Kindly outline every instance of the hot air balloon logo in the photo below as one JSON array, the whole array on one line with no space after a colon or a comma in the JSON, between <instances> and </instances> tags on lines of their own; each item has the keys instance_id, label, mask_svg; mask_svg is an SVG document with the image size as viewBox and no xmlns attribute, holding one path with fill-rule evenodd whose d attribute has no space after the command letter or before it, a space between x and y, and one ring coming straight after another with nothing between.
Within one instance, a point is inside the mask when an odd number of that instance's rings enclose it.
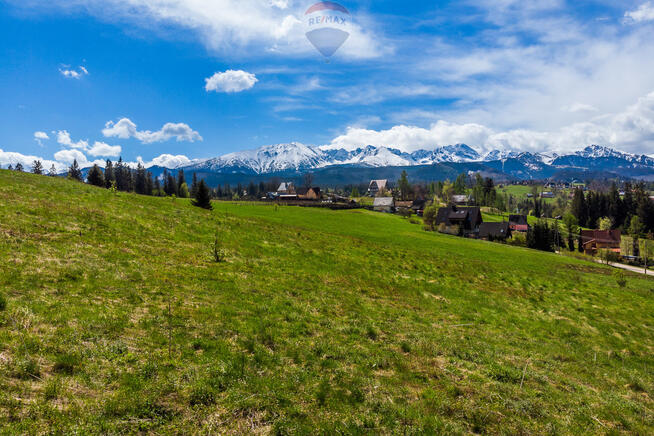
<instances>
[{"instance_id":1,"label":"hot air balloon logo","mask_svg":"<svg viewBox=\"0 0 654 436\"><path fill-rule=\"evenodd\" d=\"M348 29L351 19L349 11L341 5L330 1L323 1L315 4L309 7L305 14L306 37L322 55L328 58L332 56L345 42L350 36Z\"/></svg>"}]
</instances>

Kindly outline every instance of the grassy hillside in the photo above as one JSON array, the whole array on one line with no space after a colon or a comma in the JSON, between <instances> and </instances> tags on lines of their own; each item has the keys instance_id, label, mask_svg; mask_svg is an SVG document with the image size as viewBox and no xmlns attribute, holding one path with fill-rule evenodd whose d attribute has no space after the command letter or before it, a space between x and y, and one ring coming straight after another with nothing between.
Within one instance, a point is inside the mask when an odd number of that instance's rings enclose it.
<instances>
[{"instance_id":1,"label":"grassy hillside","mask_svg":"<svg viewBox=\"0 0 654 436\"><path fill-rule=\"evenodd\" d=\"M627 286L619 287L611 269L551 254L428 233L400 218L364 211L335 212L315 209L220 203L210 212L191 207L187 201L119 194L59 179L0 171L0 295L0 362L0 433L24 433L289 434L505 433L510 434L622 433L646 434L654 432L654 280L627 275ZM210 253L216 233L227 254L227 262L215 264Z\"/></svg>"}]
</instances>

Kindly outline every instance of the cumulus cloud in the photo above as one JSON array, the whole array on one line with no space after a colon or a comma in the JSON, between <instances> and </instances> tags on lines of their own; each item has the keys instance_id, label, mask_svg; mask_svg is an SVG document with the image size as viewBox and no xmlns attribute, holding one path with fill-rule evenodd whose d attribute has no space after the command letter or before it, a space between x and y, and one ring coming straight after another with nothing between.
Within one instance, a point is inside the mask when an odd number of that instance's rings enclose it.
<instances>
[{"instance_id":1,"label":"cumulus cloud","mask_svg":"<svg viewBox=\"0 0 654 436\"><path fill-rule=\"evenodd\" d=\"M50 139L47 133L41 131L38 131L34 132L34 138L37 143L42 146L43 145L42 141Z\"/></svg>"},{"instance_id":2,"label":"cumulus cloud","mask_svg":"<svg viewBox=\"0 0 654 436\"><path fill-rule=\"evenodd\" d=\"M215 91L215 92L234 93L241 92L253 88L258 81L255 75L241 70L226 70L228 71L215 73L212 77L205 79L206 84L204 89L208 92Z\"/></svg>"},{"instance_id":3,"label":"cumulus cloud","mask_svg":"<svg viewBox=\"0 0 654 436\"><path fill-rule=\"evenodd\" d=\"M54 163L56 170L59 171L63 170L65 166L59 162L43 159L42 157L20 154L22 153L4 151L0 148L0 167L6 167L10 165L14 168L18 162L26 169L31 168L32 164L35 160L39 160L47 172Z\"/></svg>"},{"instance_id":4,"label":"cumulus cloud","mask_svg":"<svg viewBox=\"0 0 654 436\"><path fill-rule=\"evenodd\" d=\"M117 157L121 155L122 150L121 146L113 146L103 142L96 141L92 147L88 150L88 154L92 156L113 157Z\"/></svg>"},{"instance_id":5,"label":"cumulus cloud","mask_svg":"<svg viewBox=\"0 0 654 436\"><path fill-rule=\"evenodd\" d=\"M210 1L182 0L51 0L48 6L66 12L88 13L107 21L119 22L164 32L174 26L189 30L199 38L209 50L223 53L261 56L282 53L296 55L315 55L315 51L305 38L302 22L307 3L288 0L214 0ZM387 52L388 42L374 32L372 23L361 24L352 24L350 38L339 52L345 56L355 58L373 58ZM43 8L43 0L5 0L19 7L34 9Z\"/></svg>"},{"instance_id":6,"label":"cumulus cloud","mask_svg":"<svg viewBox=\"0 0 654 436\"><path fill-rule=\"evenodd\" d=\"M61 130L57 132L57 142L61 145L67 147L84 150L88 149L88 141L84 140L80 140L76 142L72 140L70 135L67 130Z\"/></svg>"},{"instance_id":7,"label":"cumulus cloud","mask_svg":"<svg viewBox=\"0 0 654 436\"><path fill-rule=\"evenodd\" d=\"M59 69L60 73L65 77L71 79L80 79L84 76L87 76L89 73L87 69L83 66L80 66L76 69L71 69L68 67L64 67Z\"/></svg>"},{"instance_id":8,"label":"cumulus cloud","mask_svg":"<svg viewBox=\"0 0 654 436\"><path fill-rule=\"evenodd\" d=\"M106 123L102 132L105 137L115 137L123 139L135 138L145 144L149 144L157 142L163 142L175 138L178 142L189 141L187 142L203 141L202 137L198 132L191 129L191 127L184 123L166 123L159 131L139 131L136 124L127 118L123 118L116 122L110 121Z\"/></svg>"},{"instance_id":9,"label":"cumulus cloud","mask_svg":"<svg viewBox=\"0 0 654 436\"><path fill-rule=\"evenodd\" d=\"M75 159L80 166L88 166L88 160L86 156L81 151L74 149L68 149L66 150L60 150L54 154L54 158L58 161L65 164L72 164Z\"/></svg>"},{"instance_id":10,"label":"cumulus cloud","mask_svg":"<svg viewBox=\"0 0 654 436\"><path fill-rule=\"evenodd\" d=\"M194 161L183 155L179 155L163 154L148 162L144 162L140 156L137 160L146 167L157 166L164 167L172 169L189 165Z\"/></svg>"},{"instance_id":11,"label":"cumulus cloud","mask_svg":"<svg viewBox=\"0 0 654 436\"><path fill-rule=\"evenodd\" d=\"M641 22L650 21L654 20L654 3L650 1L642 4L636 9L632 11L627 11L625 14L625 18L634 22Z\"/></svg>"},{"instance_id":12,"label":"cumulus cloud","mask_svg":"<svg viewBox=\"0 0 654 436\"><path fill-rule=\"evenodd\" d=\"M333 149L342 148L351 150L369 145L389 147L408 152L424 149L431 149L441 146L463 143L476 148L482 152L498 149L504 150L537 152L552 151L563 153L579 149L592 144L596 144L615 147L628 152L639 153L654 149L654 91L626 108L622 112L597 116L589 121L582 122L547 131L524 129L515 129L499 131L480 124L457 124L441 120L434 123L428 128L406 125L398 125L386 130L373 130L353 127L349 127L344 134L337 137L324 147Z\"/></svg>"},{"instance_id":13,"label":"cumulus cloud","mask_svg":"<svg viewBox=\"0 0 654 436\"><path fill-rule=\"evenodd\" d=\"M562 108L563 111L572 113L587 112L597 112L598 110L597 108L591 105L580 103L575 103L571 105L567 105Z\"/></svg>"}]
</instances>

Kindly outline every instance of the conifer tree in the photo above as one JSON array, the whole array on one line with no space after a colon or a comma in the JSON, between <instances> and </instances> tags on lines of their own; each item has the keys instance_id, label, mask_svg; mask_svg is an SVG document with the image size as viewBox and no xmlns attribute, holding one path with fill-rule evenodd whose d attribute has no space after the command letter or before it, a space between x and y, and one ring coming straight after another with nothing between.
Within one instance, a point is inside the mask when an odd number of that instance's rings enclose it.
<instances>
[{"instance_id":1,"label":"conifer tree","mask_svg":"<svg viewBox=\"0 0 654 436\"><path fill-rule=\"evenodd\" d=\"M18 162L15 167L15 171L19 172L23 172L24 171L23 166L20 162Z\"/></svg>"},{"instance_id":2,"label":"conifer tree","mask_svg":"<svg viewBox=\"0 0 654 436\"><path fill-rule=\"evenodd\" d=\"M204 180L201 180L198 185L197 193L192 203L195 206L210 210L212 209L210 192L208 187Z\"/></svg>"},{"instance_id":3,"label":"conifer tree","mask_svg":"<svg viewBox=\"0 0 654 436\"><path fill-rule=\"evenodd\" d=\"M197 175L194 171L192 178L192 182L190 194L194 199L197 193L198 184Z\"/></svg>"},{"instance_id":4,"label":"conifer tree","mask_svg":"<svg viewBox=\"0 0 654 436\"><path fill-rule=\"evenodd\" d=\"M110 188L114 182L116 182L114 169L113 164L111 160L107 160L106 162L104 175L106 188Z\"/></svg>"},{"instance_id":5,"label":"conifer tree","mask_svg":"<svg viewBox=\"0 0 654 436\"><path fill-rule=\"evenodd\" d=\"M68 178L82 182L83 181L83 177L82 172L78 164L76 159L75 158L73 164L69 167L68 172Z\"/></svg>"},{"instance_id":6,"label":"conifer tree","mask_svg":"<svg viewBox=\"0 0 654 436\"><path fill-rule=\"evenodd\" d=\"M147 182L146 177L146 171L144 167L139 163L137 167L135 180L134 185L134 191L138 194L142 195L146 194L146 186Z\"/></svg>"},{"instance_id":7,"label":"conifer tree","mask_svg":"<svg viewBox=\"0 0 654 436\"><path fill-rule=\"evenodd\" d=\"M92 185L100 187L105 187L105 180L102 171L98 165L94 164L90 170L87 176L87 182Z\"/></svg>"},{"instance_id":8,"label":"conifer tree","mask_svg":"<svg viewBox=\"0 0 654 436\"><path fill-rule=\"evenodd\" d=\"M57 172L56 168L54 164L53 163L49 171L48 176L53 177L57 176Z\"/></svg>"},{"instance_id":9,"label":"conifer tree","mask_svg":"<svg viewBox=\"0 0 654 436\"><path fill-rule=\"evenodd\" d=\"M12 169L13 171L13 167L10 163L7 168L7 169L11 171Z\"/></svg>"},{"instance_id":10,"label":"conifer tree","mask_svg":"<svg viewBox=\"0 0 654 436\"><path fill-rule=\"evenodd\" d=\"M35 160L32 165L32 170L33 174L42 175L43 173L43 168L42 164L40 160Z\"/></svg>"},{"instance_id":11,"label":"conifer tree","mask_svg":"<svg viewBox=\"0 0 654 436\"><path fill-rule=\"evenodd\" d=\"M184 172L182 169L179 169L177 175L176 189L178 193L181 189L182 185L187 183L186 182Z\"/></svg>"},{"instance_id":12,"label":"conifer tree","mask_svg":"<svg viewBox=\"0 0 654 436\"><path fill-rule=\"evenodd\" d=\"M146 190L145 194L151 196L153 195L154 186L152 173L148 171L147 173L146 171Z\"/></svg>"}]
</instances>

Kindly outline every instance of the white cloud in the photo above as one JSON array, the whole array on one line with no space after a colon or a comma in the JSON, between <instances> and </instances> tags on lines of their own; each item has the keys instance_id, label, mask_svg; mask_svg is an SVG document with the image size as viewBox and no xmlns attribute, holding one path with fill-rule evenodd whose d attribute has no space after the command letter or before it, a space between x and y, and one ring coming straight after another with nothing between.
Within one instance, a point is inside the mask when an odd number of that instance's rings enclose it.
<instances>
[{"instance_id":1,"label":"white cloud","mask_svg":"<svg viewBox=\"0 0 654 436\"><path fill-rule=\"evenodd\" d=\"M121 155L122 150L121 146L113 146L103 142L96 141L92 147L88 151L89 155L93 156L112 157L117 157Z\"/></svg>"},{"instance_id":2,"label":"white cloud","mask_svg":"<svg viewBox=\"0 0 654 436\"><path fill-rule=\"evenodd\" d=\"M54 164L58 172L62 170L66 167L57 161L47 160L37 156L27 155L15 152L6 152L0 149L0 167L6 167L9 165L15 166L17 163L21 163L26 170L29 170L35 160L40 160L45 170L48 171L53 164Z\"/></svg>"},{"instance_id":3,"label":"white cloud","mask_svg":"<svg viewBox=\"0 0 654 436\"><path fill-rule=\"evenodd\" d=\"M204 140L198 132L191 129L191 127L184 123L166 123L159 131L141 131L137 130L137 125L127 118L123 118L116 122L110 121L106 123L102 132L105 137L115 137L123 139L135 138L143 143L148 144L156 142L162 142L174 138L179 142L185 141L192 142Z\"/></svg>"},{"instance_id":4,"label":"white cloud","mask_svg":"<svg viewBox=\"0 0 654 436\"><path fill-rule=\"evenodd\" d=\"M54 154L54 158L61 163L68 164L72 164L75 159L81 167L88 166L88 159L81 151L73 149L69 149L67 150L60 150Z\"/></svg>"},{"instance_id":5,"label":"white cloud","mask_svg":"<svg viewBox=\"0 0 654 436\"><path fill-rule=\"evenodd\" d=\"M84 140L80 140L76 142L73 141L68 131L62 130L57 132L57 142L61 145L72 148L84 150L87 150L88 146L88 141Z\"/></svg>"},{"instance_id":6,"label":"white cloud","mask_svg":"<svg viewBox=\"0 0 654 436\"><path fill-rule=\"evenodd\" d=\"M495 149L538 152L546 151L569 152L594 144L609 146L633 153L646 153L654 148L654 91L641 98L622 112L597 116L589 121L581 122L548 131L517 129L498 131L480 124L458 124L440 120L427 128L405 125L398 125L386 130L374 130L352 127L347 128L346 133L335 138L323 148L343 148L351 150L369 145L390 147L409 152L421 149L431 149L441 146L465 143L483 152Z\"/></svg>"},{"instance_id":7,"label":"white cloud","mask_svg":"<svg viewBox=\"0 0 654 436\"><path fill-rule=\"evenodd\" d=\"M71 79L80 79L84 76L86 76L90 73L88 71L84 66L80 66L76 69L71 69L68 67L64 67L59 69L60 73L65 77Z\"/></svg>"},{"instance_id":8,"label":"white cloud","mask_svg":"<svg viewBox=\"0 0 654 436\"><path fill-rule=\"evenodd\" d=\"M154 165L169 168L176 168L189 165L194 161L183 155L179 155L163 154L146 163L140 157L136 159L146 167L150 167Z\"/></svg>"},{"instance_id":9,"label":"white cloud","mask_svg":"<svg viewBox=\"0 0 654 436\"><path fill-rule=\"evenodd\" d=\"M580 103L576 103L562 107L562 110L566 112L574 113L585 112L597 112L598 110L597 108L591 105Z\"/></svg>"},{"instance_id":10,"label":"white cloud","mask_svg":"<svg viewBox=\"0 0 654 436\"><path fill-rule=\"evenodd\" d=\"M34 132L34 138L37 143L41 146L43 145L42 141L50 139L47 133L41 131L38 131Z\"/></svg>"},{"instance_id":11,"label":"white cloud","mask_svg":"<svg viewBox=\"0 0 654 436\"><path fill-rule=\"evenodd\" d=\"M627 11L625 14L625 18L632 20L634 22L643 22L650 21L654 20L654 4L650 1L642 4L636 9L632 11Z\"/></svg>"},{"instance_id":12,"label":"white cloud","mask_svg":"<svg viewBox=\"0 0 654 436\"><path fill-rule=\"evenodd\" d=\"M317 56L315 50L306 39L302 20L308 3L289 0L214 0L210 1L194 0L50 0L48 9L58 9L64 12L87 13L107 21L125 23L148 30L153 29L158 33L167 32L173 26L189 30L211 51L244 56L282 54ZM376 22L360 14L352 25L350 38L338 53L353 58L373 58L389 52L389 42L374 33ZM44 9L43 0L5 0L21 8Z\"/></svg>"},{"instance_id":13,"label":"white cloud","mask_svg":"<svg viewBox=\"0 0 654 436\"><path fill-rule=\"evenodd\" d=\"M232 93L241 92L252 88L258 81L255 75L241 70L228 70L224 72L216 73L211 77L204 80L206 83L205 88L208 93L212 91L219 92Z\"/></svg>"}]
</instances>

